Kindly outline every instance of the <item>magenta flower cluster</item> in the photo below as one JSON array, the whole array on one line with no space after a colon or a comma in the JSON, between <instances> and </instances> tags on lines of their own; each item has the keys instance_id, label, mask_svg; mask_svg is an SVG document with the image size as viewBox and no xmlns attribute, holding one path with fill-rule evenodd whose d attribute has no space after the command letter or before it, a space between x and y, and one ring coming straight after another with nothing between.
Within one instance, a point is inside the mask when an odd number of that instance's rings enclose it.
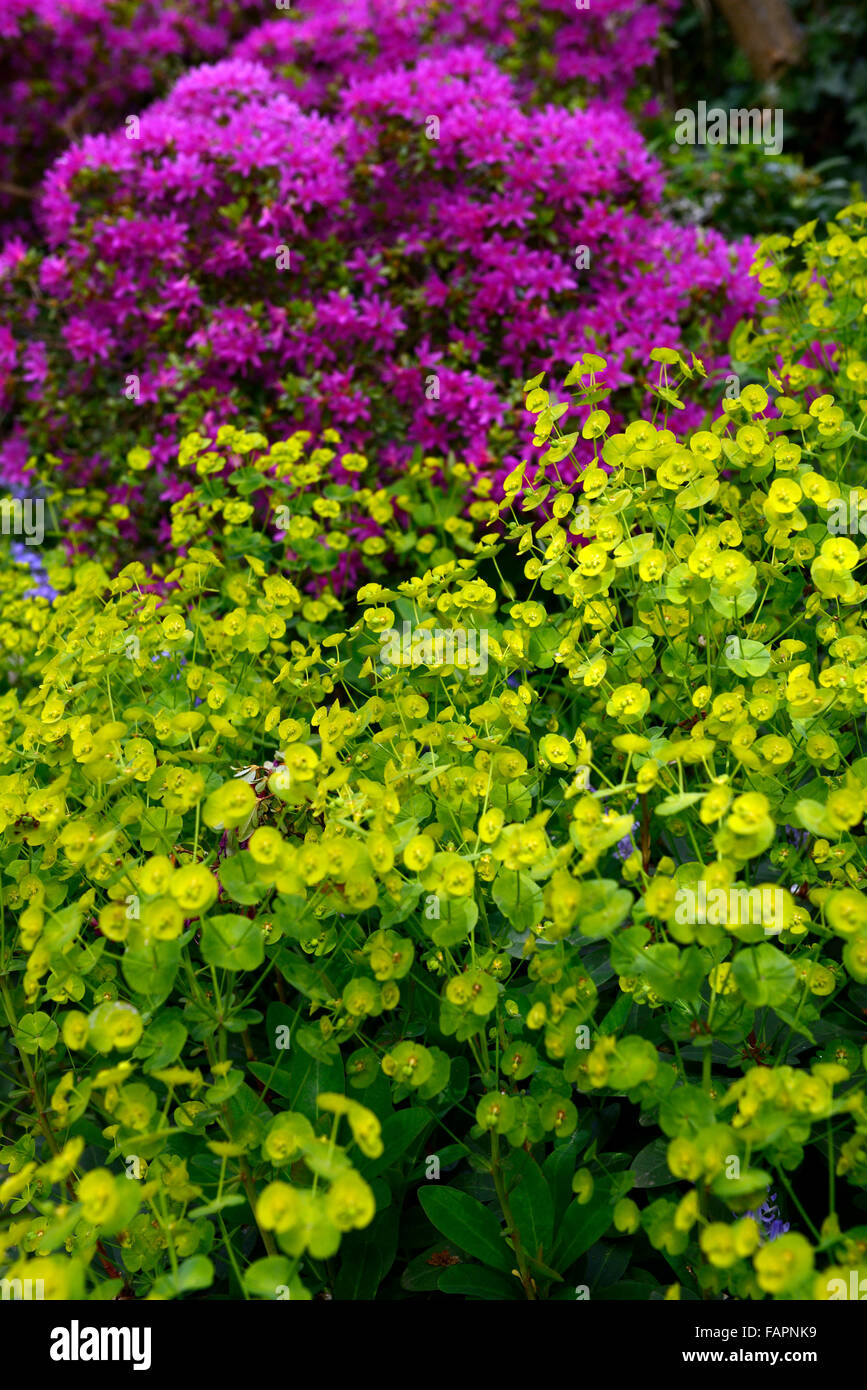
<instances>
[{"instance_id":1,"label":"magenta flower cluster","mask_svg":"<svg viewBox=\"0 0 867 1390\"><path fill-rule=\"evenodd\" d=\"M23 231L31 187L54 157L81 135L114 128L149 101L165 93L173 80L194 64L233 56L263 62L283 77L301 104L322 107L330 92L355 77L409 62L433 47L478 40L499 54L513 50L516 69L539 85L535 54L551 33L551 80L608 93L628 88L635 72L652 61L660 27L681 0L596 0L582 12L572 0L461 0L460 5L434 0L288 0L280 7L269 0L26 0L2 0L0 20L0 218Z\"/></svg>"},{"instance_id":2,"label":"magenta flower cluster","mask_svg":"<svg viewBox=\"0 0 867 1390\"><path fill-rule=\"evenodd\" d=\"M225 55L228 45L262 19L263 0L134 0L1 0L0 11L0 217L19 221L33 183L51 160L82 133L116 126L194 62L213 61Z\"/></svg>"},{"instance_id":3,"label":"magenta flower cluster","mask_svg":"<svg viewBox=\"0 0 867 1390\"><path fill-rule=\"evenodd\" d=\"M343 0L312 20L271 21L239 45L258 54L193 69L164 98L139 112L138 126L84 137L63 154L44 179L37 206L42 246L11 239L0 254L0 404L17 422L0 442L0 472L9 481L20 479L31 456L58 455L76 482L107 481L114 500L130 500L118 481L134 443L152 448L164 496L175 497L183 486L173 471L179 430L235 423L340 428L347 449L368 449L380 470L398 467L415 451L456 455L483 466L508 467L522 379L541 370L563 373L584 350L602 350L611 362L605 383L618 391L644 393L644 361L654 343L694 349L722 368L721 352L733 323L753 306L749 246L731 246L713 232L675 226L660 213L663 174L620 102L596 97L578 108L527 102L502 50L499 61L480 44L459 42L467 26L484 28L487 5L471 0L461 9L410 0ZM643 54L656 33L635 7L593 0L598 24L628 9L631 52ZM545 0L565 34L552 50L568 66L585 13ZM312 84L298 92L286 53L264 52L265 33L293 35L297 60ZM423 21L436 38L415 62L410 55ZM498 12L497 26L521 20L507 2ZM602 47L587 24L588 63Z\"/></svg>"},{"instance_id":4,"label":"magenta flower cluster","mask_svg":"<svg viewBox=\"0 0 867 1390\"><path fill-rule=\"evenodd\" d=\"M591 0L581 9L577 0L464 0L458 5L449 0L334 0L333 4L298 6L297 21L289 26L277 17L256 27L236 45L232 56L262 63L288 84L287 89L303 106L329 107L346 82L415 62L421 53L478 42L498 61L505 61L520 85L522 98L565 97L573 89L621 100L632 87L636 74L653 63L661 31L682 0Z\"/></svg>"}]
</instances>

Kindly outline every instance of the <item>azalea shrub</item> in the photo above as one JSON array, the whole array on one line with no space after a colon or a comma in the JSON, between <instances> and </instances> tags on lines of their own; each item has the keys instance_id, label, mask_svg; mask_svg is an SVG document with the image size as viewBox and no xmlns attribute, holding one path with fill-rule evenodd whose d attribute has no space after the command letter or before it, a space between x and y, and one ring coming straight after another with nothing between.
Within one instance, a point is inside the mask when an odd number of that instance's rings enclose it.
<instances>
[{"instance_id":1,"label":"azalea shrub","mask_svg":"<svg viewBox=\"0 0 867 1390\"><path fill-rule=\"evenodd\" d=\"M468 0L459 7L422 0L336 0L330 7L296 6L290 16L276 16L250 30L234 47L232 56L265 64L301 103L321 109L337 102L341 85L415 61L420 52L477 41L515 77L526 100L539 104L599 96L621 105L630 97L638 75L650 69L665 38L665 29L680 9L680 0L596 0L582 7L573 0L509 0L493 8L482 0Z\"/></svg>"},{"instance_id":2,"label":"azalea shrub","mask_svg":"<svg viewBox=\"0 0 867 1390\"><path fill-rule=\"evenodd\" d=\"M341 0L325 7L294 2L277 8L252 0L209 0L192 6L185 0L129 4L126 0L77 0L58 5L52 0L7 0L0 18L0 213L8 226L28 231L31 196L39 177L68 144L87 133L110 130L125 123L190 65L232 55L271 64L287 82L289 94L317 107L329 101L336 86L415 59L421 51L475 39L503 57L529 94L562 100L564 90L596 93L621 101L638 72L653 62L662 27L678 9L678 1L597 0L582 13L570 0L512 0L494 9L478 0L456 7L433 5L427 0Z\"/></svg>"},{"instance_id":3,"label":"azalea shrub","mask_svg":"<svg viewBox=\"0 0 867 1390\"><path fill-rule=\"evenodd\" d=\"M723 368L722 343L756 301L749 243L731 244L711 230L676 226L660 212L664 173L621 106L596 100L583 108L525 106L515 81L478 47L461 45L351 82L330 112L299 106L278 74L239 58L191 71L161 101L142 111L136 139L127 129L83 138L47 174L37 203L45 247L10 241L0 256L0 402L7 413L0 462L6 482L21 482L32 458L60 457L71 485L109 487L110 502L131 505L127 539L150 545L159 499L175 499L182 484L172 470L179 432L230 423L265 430L275 418L313 431L337 426L348 452L362 450L384 479L421 449L507 473L520 456L520 387L529 362L564 376L578 351L605 351L620 413L645 403L644 360L658 338L703 356L711 376ZM152 451L154 488L143 496L120 481L132 447ZM693 424L716 404L715 393L697 379L688 406Z\"/></svg>"},{"instance_id":4,"label":"azalea shrub","mask_svg":"<svg viewBox=\"0 0 867 1390\"><path fill-rule=\"evenodd\" d=\"M495 496L489 474L468 464L447 491L435 458L415 460L393 491L379 487L355 454L356 487L334 477L335 440L228 430L186 436L177 463L193 486L172 505L166 557L116 570L49 548L44 562L56 599L14 593L0 641L16 658L14 684L0 702L1 999L5 1274L44 1279L47 1297L136 1297L598 1299L824 1299L864 1261L867 1118L862 1013L867 1004L867 899L864 862L867 765L861 743L867 684L862 540L832 527L864 439L831 390L747 384L708 428L678 430L680 393L698 368L676 348L656 347L646 365L656 404L621 429L606 409L616 373L600 354L583 354L559 392L538 376L524 384L535 462L518 463ZM314 585L348 540L364 553L352 595ZM377 531L353 533L366 510Z\"/></svg>"},{"instance_id":5,"label":"azalea shrub","mask_svg":"<svg viewBox=\"0 0 867 1390\"><path fill-rule=\"evenodd\" d=\"M5 220L27 227L27 209L35 179L69 142L83 133L119 124L157 91L163 90L189 63L214 58L225 52L226 44L261 17L259 0L207 0L192 6L181 0L137 0L76 0L59 4L52 0L5 0L0 20L0 210Z\"/></svg>"}]
</instances>

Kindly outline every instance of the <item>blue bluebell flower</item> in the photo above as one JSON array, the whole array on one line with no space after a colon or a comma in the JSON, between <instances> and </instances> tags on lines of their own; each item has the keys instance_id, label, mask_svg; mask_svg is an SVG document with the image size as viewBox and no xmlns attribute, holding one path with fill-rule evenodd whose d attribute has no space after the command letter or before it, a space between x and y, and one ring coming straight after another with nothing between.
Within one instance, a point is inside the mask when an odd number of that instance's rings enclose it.
<instances>
[{"instance_id":1,"label":"blue bluebell flower","mask_svg":"<svg viewBox=\"0 0 867 1390\"><path fill-rule=\"evenodd\" d=\"M769 1190L765 1201L758 1210L746 1212L746 1216L751 1218L761 1225L762 1229L761 1239L763 1244L774 1240L790 1230L790 1223L782 1221L776 1201L776 1195Z\"/></svg>"}]
</instances>

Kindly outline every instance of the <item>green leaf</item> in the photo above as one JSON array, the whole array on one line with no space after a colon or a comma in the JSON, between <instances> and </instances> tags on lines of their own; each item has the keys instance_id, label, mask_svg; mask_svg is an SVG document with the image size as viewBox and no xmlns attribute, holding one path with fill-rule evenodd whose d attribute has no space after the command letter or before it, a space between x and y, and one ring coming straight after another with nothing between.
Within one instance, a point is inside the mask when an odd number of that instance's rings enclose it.
<instances>
[{"instance_id":1,"label":"green leaf","mask_svg":"<svg viewBox=\"0 0 867 1390\"><path fill-rule=\"evenodd\" d=\"M594 1287L593 1297L595 1301L650 1301L655 1290L655 1285L648 1283L633 1281L622 1281L611 1287L600 1288L598 1292Z\"/></svg>"},{"instance_id":2,"label":"green leaf","mask_svg":"<svg viewBox=\"0 0 867 1390\"><path fill-rule=\"evenodd\" d=\"M650 932L644 927L628 927L612 940L610 951L610 965L618 975L632 975L639 969L644 957L644 946L650 942Z\"/></svg>"},{"instance_id":3,"label":"green leaf","mask_svg":"<svg viewBox=\"0 0 867 1390\"><path fill-rule=\"evenodd\" d=\"M664 800L654 807L655 814L663 817L676 814L703 798L706 793L699 792L695 793L685 793L667 796Z\"/></svg>"},{"instance_id":4,"label":"green leaf","mask_svg":"<svg viewBox=\"0 0 867 1390\"><path fill-rule=\"evenodd\" d=\"M514 1276L508 1277L490 1269L467 1265L455 1265L445 1269L439 1274L438 1287L442 1293L489 1301L507 1301L525 1297L520 1283Z\"/></svg>"},{"instance_id":5,"label":"green leaf","mask_svg":"<svg viewBox=\"0 0 867 1390\"><path fill-rule=\"evenodd\" d=\"M276 1299L276 1289L282 1286L288 1286L291 1264L288 1258L281 1256L273 1256L255 1260L243 1273L244 1289L255 1297L266 1299Z\"/></svg>"},{"instance_id":6,"label":"green leaf","mask_svg":"<svg viewBox=\"0 0 867 1390\"><path fill-rule=\"evenodd\" d=\"M596 1030L598 1034L612 1035L624 1026L634 1003L632 997L627 993L621 993L612 1006L596 1026Z\"/></svg>"},{"instance_id":7,"label":"green leaf","mask_svg":"<svg viewBox=\"0 0 867 1390\"><path fill-rule=\"evenodd\" d=\"M153 1012L164 1002L171 992L180 963L181 947L179 941L157 942L152 940L126 949L121 959L122 973L142 1012L146 1009Z\"/></svg>"},{"instance_id":8,"label":"green leaf","mask_svg":"<svg viewBox=\"0 0 867 1390\"><path fill-rule=\"evenodd\" d=\"M618 545L613 552L614 565L618 568L626 568L638 563L642 557L654 547L654 535L647 533L629 537Z\"/></svg>"},{"instance_id":9,"label":"green leaf","mask_svg":"<svg viewBox=\"0 0 867 1390\"><path fill-rule=\"evenodd\" d=\"M257 969L264 961L264 935L258 923L245 917L233 914L225 914L218 917L208 917L203 924L201 948L204 960L210 965L232 971Z\"/></svg>"},{"instance_id":10,"label":"green leaf","mask_svg":"<svg viewBox=\"0 0 867 1390\"><path fill-rule=\"evenodd\" d=\"M637 1188L648 1188L668 1185L676 1181L668 1166L667 1159L667 1141L659 1137L641 1149L632 1161L631 1165L634 1175L633 1186Z\"/></svg>"},{"instance_id":11,"label":"green leaf","mask_svg":"<svg viewBox=\"0 0 867 1390\"><path fill-rule=\"evenodd\" d=\"M574 1201L569 1207L558 1231L558 1237L552 1256L552 1265L564 1276L571 1266L600 1239L611 1224L613 1208L607 1195L602 1194L583 1206Z\"/></svg>"},{"instance_id":12,"label":"green leaf","mask_svg":"<svg viewBox=\"0 0 867 1390\"><path fill-rule=\"evenodd\" d=\"M100 1284L88 1294L88 1301L115 1301L124 1287L124 1279L117 1279L115 1280L108 1280Z\"/></svg>"},{"instance_id":13,"label":"green leaf","mask_svg":"<svg viewBox=\"0 0 867 1390\"><path fill-rule=\"evenodd\" d=\"M279 969L285 980L296 989L315 1002L324 1002L335 996L335 991L328 981L324 969L315 967L307 962L296 957L291 950L282 948L276 957Z\"/></svg>"},{"instance_id":14,"label":"green leaf","mask_svg":"<svg viewBox=\"0 0 867 1390\"><path fill-rule=\"evenodd\" d=\"M783 952L769 943L741 950L735 957L732 966L732 977L747 1001L754 1006L782 1004L793 994L797 978L795 965Z\"/></svg>"},{"instance_id":15,"label":"green leaf","mask_svg":"<svg viewBox=\"0 0 867 1390\"><path fill-rule=\"evenodd\" d=\"M641 976L659 996L667 1002L687 1001L697 998L705 976L705 959L699 948L692 946L680 951L674 943L657 943L650 946L644 951L640 969Z\"/></svg>"},{"instance_id":16,"label":"green leaf","mask_svg":"<svg viewBox=\"0 0 867 1390\"><path fill-rule=\"evenodd\" d=\"M771 1187L773 1181L772 1176L762 1170L750 1168L742 1171L737 1178L730 1178L723 1174L718 1175L711 1183L711 1190L715 1195L739 1211L744 1210L751 1200L755 1198L757 1207L761 1205L761 1200Z\"/></svg>"},{"instance_id":17,"label":"green leaf","mask_svg":"<svg viewBox=\"0 0 867 1390\"><path fill-rule=\"evenodd\" d=\"M716 1114L713 1102L707 1094L697 1086L684 1085L670 1092L661 1103L659 1121L661 1129L670 1138L685 1136L689 1137L700 1129L714 1124Z\"/></svg>"},{"instance_id":18,"label":"green leaf","mask_svg":"<svg viewBox=\"0 0 867 1390\"><path fill-rule=\"evenodd\" d=\"M41 1011L25 1014L20 1017L15 1035L18 1047L22 1052L33 1054L40 1050L46 1051L53 1047L59 1035L58 1027L51 1019L49 1015Z\"/></svg>"},{"instance_id":19,"label":"green leaf","mask_svg":"<svg viewBox=\"0 0 867 1390\"><path fill-rule=\"evenodd\" d=\"M214 1273L214 1267L210 1259L203 1255L195 1255L183 1261L178 1270L175 1282L179 1292L183 1293L195 1291L210 1287L213 1281Z\"/></svg>"},{"instance_id":20,"label":"green leaf","mask_svg":"<svg viewBox=\"0 0 867 1390\"><path fill-rule=\"evenodd\" d=\"M392 1168L396 1162L421 1135L427 1129L431 1128L434 1122L425 1108L406 1108L395 1112L383 1122L381 1135L384 1148L382 1155L378 1158L359 1165L361 1172L368 1181L387 1168Z\"/></svg>"},{"instance_id":21,"label":"green leaf","mask_svg":"<svg viewBox=\"0 0 867 1390\"><path fill-rule=\"evenodd\" d=\"M446 947L452 947L468 940L478 918L478 906L472 897L453 901L441 899L439 903L440 916L430 933L435 944Z\"/></svg>"},{"instance_id":22,"label":"green leaf","mask_svg":"<svg viewBox=\"0 0 867 1390\"><path fill-rule=\"evenodd\" d=\"M632 1255L629 1243L621 1241L617 1244L599 1241L592 1248L588 1254L587 1277L594 1299L597 1292L617 1285L622 1282L623 1276L629 1266Z\"/></svg>"},{"instance_id":23,"label":"green leaf","mask_svg":"<svg viewBox=\"0 0 867 1390\"><path fill-rule=\"evenodd\" d=\"M318 1095L323 1092L345 1093L345 1085L343 1061L339 1054L332 1060L317 1059L301 1049L293 1049L289 1066L289 1085L286 1093L290 1109L304 1114L313 1122L317 1121L320 1113L316 1103Z\"/></svg>"},{"instance_id":24,"label":"green leaf","mask_svg":"<svg viewBox=\"0 0 867 1390\"><path fill-rule=\"evenodd\" d=\"M680 510L691 510L705 505L716 497L720 489L720 483L717 475L706 475L697 479L679 491L675 499L675 505Z\"/></svg>"},{"instance_id":25,"label":"green leaf","mask_svg":"<svg viewBox=\"0 0 867 1390\"><path fill-rule=\"evenodd\" d=\"M758 593L753 587L747 586L732 598L725 597L712 585L710 591L710 602L715 611L726 619L739 618L747 614L755 604L758 598Z\"/></svg>"},{"instance_id":26,"label":"green leaf","mask_svg":"<svg viewBox=\"0 0 867 1390\"><path fill-rule=\"evenodd\" d=\"M509 1273L514 1265L514 1254L506 1245L500 1223L492 1211L468 1195L456 1189L441 1189L430 1187L422 1190L419 1195L421 1206L434 1227L459 1248L491 1267Z\"/></svg>"},{"instance_id":27,"label":"green leaf","mask_svg":"<svg viewBox=\"0 0 867 1390\"><path fill-rule=\"evenodd\" d=\"M723 656L727 666L736 674L742 677L752 676L759 677L765 674L771 665L771 654L763 644L754 640L736 638L737 646L734 655L729 656L726 651Z\"/></svg>"},{"instance_id":28,"label":"green leaf","mask_svg":"<svg viewBox=\"0 0 867 1390\"><path fill-rule=\"evenodd\" d=\"M49 1254L63 1245L82 1219L81 1204L75 1203L68 1216L51 1225L36 1247L36 1253L43 1255Z\"/></svg>"},{"instance_id":29,"label":"green leaf","mask_svg":"<svg viewBox=\"0 0 867 1390\"><path fill-rule=\"evenodd\" d=\"M214 1267L210 1259L203 1255L195 1255L182 1262L176 1273L168 1274L157 1280L153 1286L153 1292L163 1298L169 1298L211 1287L214 1276Z\"/></svg>"},{"instance_id":30,"label":"green leaf","mask_svg":"<svg viewBox=\"0 0 867 1390\"><path fill-rule=\"evenodd\" d=\"M370 1301L375 1298L380 1284L393 1265L397 1250L399 1227L399 1217L396 1209L390 1208L379 1213L367 1229L344 1236L340 1250L340 1266L333 1289L335 1299L350 1301Z\"/></svg>"},{"instance_id":31,"label":"green leaf","mask_svg":"<svg viewBox=\"0 0 867 1390\"><path fill-rule=\"evenodd\" d=\"M183 823L181 817L170 813L161 807L150 806L141 815L139 838L140 847L150 853L159 853L170 854L182 829Z\"/></svg>"},{"instance_id":32,"label":"green leaf","mask_svg":"<svg viewBox=\"0 0 867 1390\"><path fill-rule=\"evenodd\" d=\"M542 890L528 875L518 871L500 868L493 885L492 894L494 901L506 920L518 931L525 931L538 924L542 919L544 908Z\"/></svg>"},{"instance_id":33,"label":"green leaf","mask_svg":"<svg viewBox=\"0 0 867 1390\"><path fill-rule=\"evenodd\" d=\"M531 632L528 648L529 657L534 666L543 669L550 669L554 664L554 654L560 645L562 638L555 626L551 625Z\"/></svg>"},{"instance_id":34,"label":"green leaf","mask_svg":"<svg viewBox=\"0 0 867 1390\"><path fill-rule=\"evenodd\" d=\"M276 1094L287 1099L293 1088L293 1084L289 1070L279 1066L275 1068L272 1064L255 1062L249 1064L248 1070L260 1081ZM287 1051L286 1056L288 1060L290 1054Z\"/></svg>"},{"instance_id":35,"label":"green leaf","mask_svg":"<svg viewBox=\"0 0 867 1390\"><path fill-rule=\"evenodd\" d=\"M797 801L795 807L795 816L800 826L809 831L812 835L833 840L839 839L840 832L828 823L825 805L815 800L804 798Z\"/></svg>"},{"instance_id":36,"label":"green leaf","mask_svg":"<svg viewBox=\"0 0 867 1390\"><path fill-rule=\"evenodd\" d=\"M380 927L389 928L406 919L416 909L419 899L424 891L420 882L402 882L400 896L397 903L387 908L383 907L380 914Z\"/></svg>"},{"instance_id":37,"label":"green leaf","mask_svg":"<svg viewBox=\"0 0 867 1390\"><path fill-rule=\"evenodd\" d=\"M149 1058L144 1068L145 1072L150 1072L171 1066L179 1058L188 1035L187 1029L181 1021L177 1010L168 1010L153 1021L146 1030L133 1054L137 1058L144 1057Z\"/></svg>"},{"instance_id":38,"label":"green leaf","mask_svg":"<svg viewBox=\"0 0 867 1390\"><path fill-rule=\"evenodd\" d=\"M225 1209L245 1205L247 1201L246 1196L239 1194L227 1194L205 1205L197 1207L187 1213L188 1220L196 1220L212 1216Z\"/></svg>"},{"instance_id":39,"label":"green leaf","mask_svg":"<svg viewBox=\"0 0 867 1390\"><path fill-rule=\"evenodd\" d=\"M592 913L584 909L584 891L582 891L581 915L579 915L578 929L583 937L606 937L621 924L632 905L632 895L627 888L617 888ZM582 890L595 890L600 884L582 884Z\"/></svg>"},{"instance_id":40,"label":"green leaf","mask_svg":"<svg viewBox=\"0 0 867 1390\"><path fill-rule=\"evenodd\" d=\"M224 1076L219 1076L215 1082L207 1087L204 1092L204 1099L214 1106L221 1106L236 1094L245 1083L245 1073L238 1068L233 1068Z\"/></svg>"},{"instance_id":41,"label":"green leaf","mask_svg":"<svg viewBox=\"0 0 867 1390\"><path fill-rule=\"evenodd\" d=\"M577 432L573 432L558 438L550 447L545 457L545 462L560 462L574 447L578 438Z\"/></svg>"},{"instance_id":42,"label":"green leaf","mask_svg":"<svg viewBox=\"0 0 867 1390\"><path fill-rule=\"evenodd\" d=\"M776 1014L793 1032L808 1039L811 1044L816 1044L816 1037L808 1025L809 1020L815 1022L818 1017L817 1012L808 1005L804 1006L799 1006L778 1004L775 1008ZM717 1031L715 1026L714 1031L716 1037Z\"/></svg>"},{"instance_id":43,"label":"green leaf","mask_svg":"<svg viewBox=\"0 0 867 1390\"><path fill-rule=\"evenodd\" d=\"M437 1292L439 1279L443 1271L443 1266L437 1262L431 1263L432 1257L445 1253L459 1260L460 1256L455 1247L440 1240L413 1258L402 1272L400 1283L402 1288L410 1292Z\"/></svg>"},{"instance_id":44,"label":"green leaf","mask_svg":"<svg viewBox=\"0 0 867 1390\"><path fill-rule=\"evenodd\" d=\"M74 904L58 912L53 912L49 914L42 933L42 943L50 947L53 952L62 952L75 938L80 930L83 914L81 908Z\"/></svg>"},{"instance_id":45,"label":"green leaf","mask_svg":"<svg viewBox=\"0 0 867 1390\"><path fill-rule=\"evenodd\" d=\"M606 365L605 359L595 354L585 352L580 360L573 365L565 379L564 385L571 386L582 381L593 373L603 371Z\"/></svg>"},{"instance_id":46,"label":"green leaf","mask_svg":"<svg viewBox=\"0 0 867 1390\"><path fill-rule=\"evenodd\" d=\"M273 1001L266 1007L265 1030L268 1041L268 1051L273 1061L284 1062L292 1048L294 1028L298 1017L298 1012L287 1005L277 1001ZM279 1042L288 1043L289 1046L279 1046Z\"/></svg>"},{"instance_id":47,"label":"green leaf","mask_svg":"<svg viewBox=\"0 0 867 1390\"><path fill-rule=\"evenodd\" d=\"M314 1058L326 1063L339 1056L339 1044L332 1038L325 1038L319 1029L309 1025L300 1025L294 1033L294 1041L297 1046Z\"/></svg>"},{"instance_id":48,"label":"green leaf","mask_svg":"<svg viewBox=\"0 0 867 1390\"><path fill-rule=\"evenodd\" d=\"M522 1149L516 1149L510 1154L505 1166L509 1184L509 1203L524 1249L537 1258L544 1260L553 1243L554 1221L554 1204L546 1177L533 1156Z\"/></svg>"},{"instance_id":49,"label":"green leaf","mask_svg":"<svg viewBox=\"0 0 867 1390\"><path fill-rule=\"evenodd\" d=\"M567 1141L556 1145L543 1164L543 1174L555 1205L555 1223L559 1223L573 1198L571 1182L579 1162L579 1155L586 1145L590 1133L589 1120L583 1120Z\"/></svg>"},{"instance_id":50,"label":"green leaf","mask_svg":"<svg viewBox=\"0 0 867 1390\"><path fill-rule=\"evenodd\" d=\"M219 878L226 893L234 902L247 906L259 903L268 891L268 885L258 877L258 866L252 856L247 850L230 856L221 863L219 869Z\"/></svg>"}]
</instances>

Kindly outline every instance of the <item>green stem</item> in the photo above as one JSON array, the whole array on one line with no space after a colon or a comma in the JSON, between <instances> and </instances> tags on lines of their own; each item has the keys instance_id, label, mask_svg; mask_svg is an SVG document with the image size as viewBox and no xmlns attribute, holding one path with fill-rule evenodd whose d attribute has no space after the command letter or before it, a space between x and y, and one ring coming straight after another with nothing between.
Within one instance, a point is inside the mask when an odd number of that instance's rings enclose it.
<instances>
[{"instance_id":1,"label":"green stem","mask_svg":"<svg viewBox=\"0 0 867 1390\"><path fill-rule=\"evenodd\" d=\"M518 1230L512 1215L500 1162L498 1135L491 1131L491 1171L498 1199L506 1224L508 1233L512 1240L522 1284L528 1301L536 1301L536 1295Z\"/></svg>"},{"instance_id":2,"label":"green stem","mask_svg":"<svg viewBox=\"0 0 867 1390\"><path fill-rule=\"evenodd\" d=\"M781 1166L774 1164L775 1169L790 1198L797 1209L802 1219L818 1243L821 1239L820 1234L807 1215L790 1184Z\"/></svg>"},{"instance_id":3,"label":"green stem","mask_svg":"<svg viewBox=\"0 0 867 1390\"><path fill-rule=\"evenodd\" d=\"M18 1052L27 1077L29 1087L34 1099L39 1126L53 1154L58 1156L60 1149L47 1118L44 1099L38 1084L30 1059L17 1040L18 1021L15 1012L12 998L5 979L3 977L0 981L0 991Z\"/></svg>"},{"instance_id":4,"label":"green stem","mask_svg":"<svg viewBox=\"0 0 867 1390\"><path fill-rule=\"evenodd\" d=\"M257 1196L254 1183L244 1160L242 1160L240 1166L240 1177L265 1248L269 1256L275 1256L279 1253L273 1236L271 1232L263 1229L259 1223L256 1214Z\"/></svg>"}]
</instances>

